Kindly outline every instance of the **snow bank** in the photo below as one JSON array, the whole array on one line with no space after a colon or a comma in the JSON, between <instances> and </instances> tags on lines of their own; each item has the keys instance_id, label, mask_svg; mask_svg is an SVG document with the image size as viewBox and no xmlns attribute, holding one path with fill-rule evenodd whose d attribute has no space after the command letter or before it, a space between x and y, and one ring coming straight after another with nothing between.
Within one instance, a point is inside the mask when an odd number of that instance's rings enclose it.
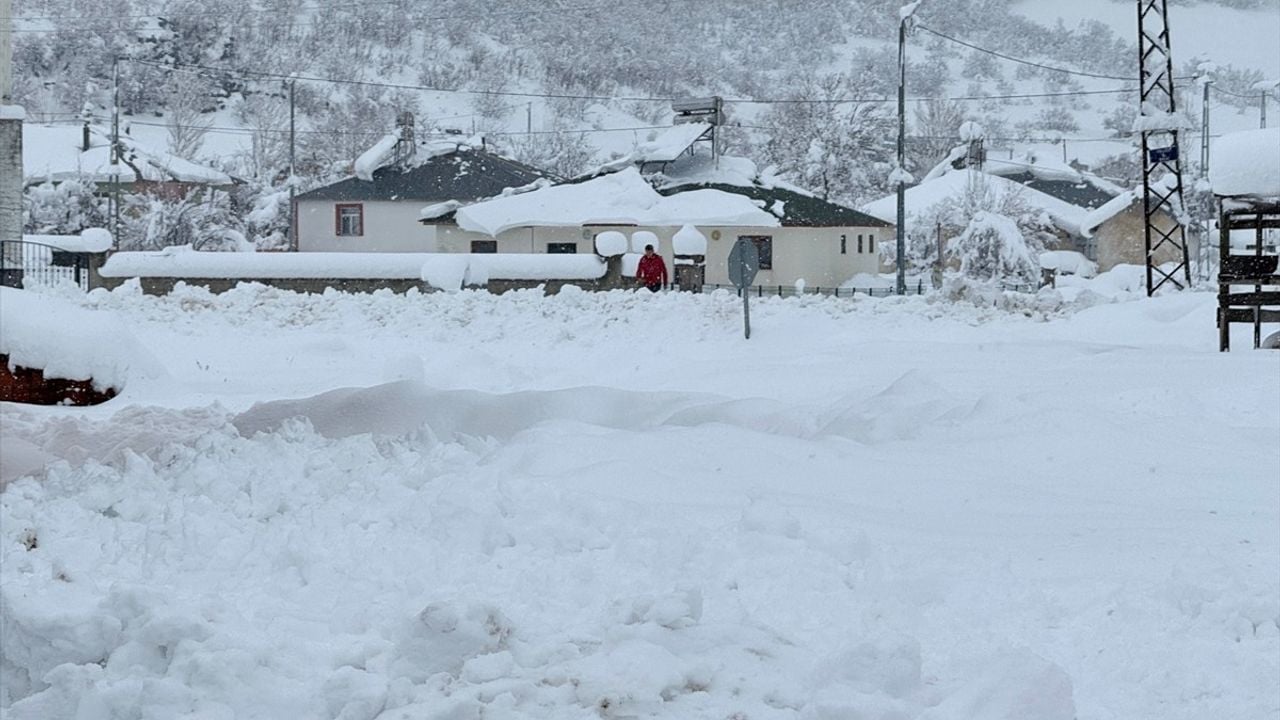
<instances>
[{"instance_id":1,"label":"snow bank","mask_svg":"<svg viewBox=\"0 0 1280 720\"><path fill-rule=\"evenodd\" d=\"M707 237L691 225L685 225L672 237L673 250L676 255L705 255L707 251Z\"/></svg>"},{"instance_id":2,"label":"snow bank","mask_svg":"<svg viewBox=\"0 0 1280 720\"><path fill-rule=\"evenodd\" d=\"M93 380L96 390L123 389L130 376L155 377L163 373L160 366L141 346L130 331L110 313L83 309L58 297L0 286L0 353L8 356L10 365L42 370L45 377L75 380Z\"/></svg>"},{"instance_id":3,"label":"snow bank","mask_svg":"<svg viewBox=\"0 0 1280 720\"><path fill-rule=\"evenodd\" d=\"M457 211L457 223L462 229L494 236L512 228L525 227L578 227L588 225L634 225L668 227L689 224L719 226L776 227L779 221L745 197L714 190L698 190L667 197L660 195L640 175L635 168L628 169L580 183L554 186L518 195L476 203Z\"/></svg>"},{"instance_id":4,"label":"snow bank","mask_svg":"<svg viewBox=\"0 0 1280 720\"><path fill-rule=\"evenodd\" d=\"M1263 198L1280 198L1280 127L1275 127L1227 134L1213 141L1212 156L1209 178L1214 194L1221 196L1249 196Z\"/></svg>"},{"instance_id":5,"label":"snow bank","mask_svg":"<svg viewBox=\"0 0 1280 720\"><path fill-rule=\"evenodd\" d=\"M1274 471L1280 422L1274 357L1241 352L1223 374L1212 331L1216 297L1207 291L1033 312L922 297L753 299L750 362L725 362L742 354L741 301L731 293L430 293L308 296L249 285L218 296L193 288L163 298L117 289L76 299L112 311L170 359L175 385L149 407L46 416L4 408L0 440L19 437L47 453L54 443L90 447L186 423L163 444L118 445L115 457L48 466L42 479L11 482L0 505L0 672L5 720L98 717L315 718L540 718L994 720L1266 718L1280 703L1280 577L1257 570L1280 563ZM1160 440L1158 457L1118 440L1139 420ZM417 380L379 386L388 360L413 356ZM1175 392L1213 374L1217 394Z\"/></svg>"},{"instance_id":6,"label":"snow bank","mask_svg":"<svg viewBox=\"0 0 1280 720\"><path fill-rule=\"evenodd\" d=\"M22 241L50 246L67 252L86 253L100 253L109 250L112 246L112 236L108 230L100 228L90 228L83 231L77 236L43 235L24 235Z\"/></svg>"},{"instance_id":7,"label":"snow bank","mask_svg":"<svg viewBox=\"0 0 1280 720\"><path fill-rule=\"evenodd\" d=\"M621 232L615 231L605 231L596 235L595 240L595 250L599 255L607 257L615 256L625 254L628 249L628 241L626 235Z\"/></svg>"},{"instance_id":8,"label":"snow bank","mask_svg":"<svg viewBox=\"0 0 1280 720\"><path fill-rule=\"evenodd\" d=\"M14 120L21 121L25 120L26 114L23 106L8 104L0 105L0 120Z\"/></svg>"},{"instance_id":9,"label":"snow bank","mask_svg":"<svg viewBox=\"0 0 1280 720\"><path fill-rule=\"evenodd\" d=\"M1048 251L1040 253L1039 258L1041 268L1055 271L1061 274L1075 275L1087 278L1095 277L1097 273L1097 264L1089 260L1084 254L1074 251Z\"/></svg>"},{"instance_id":10,"label":"snow bank","mask_svg":"<svg viewBox=\"0 0 1280 720\"><path fill-rule=\"evenodd\" d=\"M580 254L576 255L512 253L504 254L458 254L440 253L424 256L420 268L420 277L434 288L455 290L465 286L484 286L491 280L545 281L556 280L594 280L604 277L608 264L597 255Z\"/></svg>"},{"instance_id":11,"label":"snow bank","mask_svg":"<svg viewBox=\"0 0 1280 720\"><path fill-rule=\"evenodd\" d=\"M321 279L421 279L424 261L437 255L428 253L273 253L199 252L184 246L153 252L121 252L111 255L101 269L101 276L115 278L153 277L237 279L269 279L286 278Z\"/></svg>"}]
</instances>

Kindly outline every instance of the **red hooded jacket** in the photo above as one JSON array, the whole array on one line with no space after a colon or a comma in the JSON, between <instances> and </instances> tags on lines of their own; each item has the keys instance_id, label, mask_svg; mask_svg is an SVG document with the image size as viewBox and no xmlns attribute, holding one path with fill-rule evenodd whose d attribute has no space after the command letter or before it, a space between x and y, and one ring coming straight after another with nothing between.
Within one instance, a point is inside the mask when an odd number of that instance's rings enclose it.
<instances>
[{"instance_id":1,"label":"red hooded jacket","mask_svg":"<svg viewBox=\"0 0 1280 720\"><path fill-rule=\"evenodd\" d=\"M664 260L659 254L655 253L651 255L645 255L640 258L636 278L646 285L668 283L668 275Z\"/></svg>"}]
</instances>

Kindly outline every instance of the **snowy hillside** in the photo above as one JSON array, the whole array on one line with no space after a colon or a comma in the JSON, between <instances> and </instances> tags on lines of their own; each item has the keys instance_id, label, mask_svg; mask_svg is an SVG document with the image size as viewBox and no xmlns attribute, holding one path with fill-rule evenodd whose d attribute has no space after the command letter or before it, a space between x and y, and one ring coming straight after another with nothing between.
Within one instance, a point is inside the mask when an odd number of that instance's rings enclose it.
<instances>
[{"instance_id":1,"label":"snowy hillside","mask_svg":"<svg viewBox=\"0 0 1280 720\"><path fill-rule=\"evenodd\" d=\"M856 206L886 191L885 167L892 157L890 102L894 84L897 5L894 0L787 3L765 10L751 3L674 1L657 10L647 4L559 5L517 0L498 6L467 0L422 4L387 2L346 7L296 0L261 0L246 6L231 0L199 3L122 0L92 4L76 0L18 0L17 95L34 122L77 122L86 113L102 122L109 113L112 58L121 55L122 101L130 133L193 153L243 176L269 183L287 162L285 81L295 75L301 124L299 168L311 184L333 175L389 130L396 111L414 111L423 134L434 127L487 132L490 142L521 159L568 175L631 150L670 122L669 98L721 93L738 128L730 133L728 149L778 169L784 177ZM1134 99L1116 79L1137 76L1133 3L1108 0L1061 3L1045 0L999 0L995 2L925 2L918 13L923 25L975 47L1086 75L1066 74L1011 62L924 31L912 36L909 48L910 154L913 166L927 168L952 144L960 120L981 119L991 132L992 156L1024 163L1030 154L1103 166L1119 180L1132 180L1128 132ZM1250 87L1259 80L1280 78L1280 0L1175 3L1170 12L1179 74L1191 74L1202 60L1217 63L1215 132L1257 126L1259 100ZM1198 118L1199 96L1184 103Z\"/></svg>"},{"instance_id":2,"label":"snowy hillside","mask_svg":"<svg viewBox=\"0 0 1280 720\"><path fill-rule=\"evenodd\" d=\"M930 298L762 300L753 306L754 338L742 340L739 300L727 294L561 293L300 296L251 285L217 297L194 289L155 299L128 288L73 299L117 318L166 364L167 374L133 379L114 402L90 411L4 407L3 438L56 464L5 489L0 504L1 714L10 720L168 718L426 720L430 718L622 718L1176 720L1273 717L1279 705L1280 608L1277 464L1280 376L1269 353L1213 351L1213 295L1193 292L1110 304L1100 293L1130 299L1119 272L1077 288L991 304Z\"/></svg>"}]
</instances>

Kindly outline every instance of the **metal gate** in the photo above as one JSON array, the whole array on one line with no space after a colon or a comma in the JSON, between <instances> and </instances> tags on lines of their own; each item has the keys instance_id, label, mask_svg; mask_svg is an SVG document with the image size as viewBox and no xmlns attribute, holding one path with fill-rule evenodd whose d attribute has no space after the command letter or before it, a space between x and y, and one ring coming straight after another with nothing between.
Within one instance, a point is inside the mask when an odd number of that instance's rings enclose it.
<instances>
[{"instance_id":1,"label":"metal gate","mask_svg":"<svg viewBox=\"0 0 1280 720\"><path fill-rule=\"evenodd\" d=\"M24 241L0 241L0 285L17 288L33 285L49 285L73 283L86 292L89 288L89 267L88 254L68 251L46 244Z\"/></svg>"}]
</instances>

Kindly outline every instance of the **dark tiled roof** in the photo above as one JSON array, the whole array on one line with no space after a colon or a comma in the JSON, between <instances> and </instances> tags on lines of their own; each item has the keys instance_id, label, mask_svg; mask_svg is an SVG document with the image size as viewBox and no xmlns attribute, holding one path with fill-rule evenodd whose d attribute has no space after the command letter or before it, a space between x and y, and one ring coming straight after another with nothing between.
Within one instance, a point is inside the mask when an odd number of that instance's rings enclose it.
<instances>
[{"instance_id":1,"label":"dark tiled roof","mask_svg":"<svg viewBox=\"0 0 1280 720\"><path fill-rule=\"evenodd\" d=\"M667 187L659 189L660 194L669 195L700 189L712 189L745 196L754 200L764 201L764 210L772 212L777 201L783 202L781 224L785 227L889 227L890 224L862 212L810 195L779 187L747 186L724 184L703 184Z\"/></svg>"},{"instance_id":2,"label":"dark tiled roof","mask_svg":"<svg viewBox=\"0 0 1280 720\"><path fill-rule=\"evenodd\" d=\"M549 175L530 166L480 150L461 148L455 151L433 157L417 166L406 169L386 166L374 172L371 182L353 177L298 195L297 200L371 201L411 200L418 201L472 201L501 194L504 189L524 186Z\"/></svg>"},{"instance_id":3,"label":"dark tiled roof","mask_svg":"<svg viewBox=\"0 0 1280 720\"><path fill-rule=\"evenodd\" d=\"M1067 180L1049 180L1036 177L1031 171L1017 173L1002 173L1001 176L1007 179L1077 206L1089 209L1097 209L1111 200L1114 195L1086 181L1074 182Z\"/></svg>"}]
</instances>

